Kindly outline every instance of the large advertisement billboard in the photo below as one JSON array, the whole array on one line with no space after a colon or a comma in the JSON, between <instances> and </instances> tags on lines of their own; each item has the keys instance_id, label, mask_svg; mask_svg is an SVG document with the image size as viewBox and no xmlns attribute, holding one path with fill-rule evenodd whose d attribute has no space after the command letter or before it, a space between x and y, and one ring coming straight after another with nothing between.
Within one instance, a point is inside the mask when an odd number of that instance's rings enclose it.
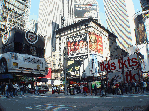
<instances>
[{"instance_id":1,"label":"large advertisement billboard","mask_svg":"<svg viewBox=\"0 0 149 111\"><path fill-rule=\"evenodd\" d=\"M102 37L92 32L90 33L89 34L89 53L99 54L103 54L103 46Z\"/></svg>"},{"instance_id":2,"label":"large advertisement billboard","mask_svg":"<svg viewBox=\"0 0 149 111\"><path fill-rule=\"evenodd\" d=\"M71 38L69 38L69 40L67 42L68 52L68 56L74 56L87 54L88 50L88 43L86 37L87 39L87 34L82 34L84 35L79 35L79 39L76 35L75 39Z\"/></svg>"},{"instance_id":3,"label":"large advertisement billboard","mask_svg":"<svg viewBox=\"0 0 149 111\"><path fill-rule=\"evenodd\" d=\"M74 12L75 18L87 18L91 16L94 18L97 18L98 17L97 8L97 4L74 4Z\"/></svg>"}]
</instances>

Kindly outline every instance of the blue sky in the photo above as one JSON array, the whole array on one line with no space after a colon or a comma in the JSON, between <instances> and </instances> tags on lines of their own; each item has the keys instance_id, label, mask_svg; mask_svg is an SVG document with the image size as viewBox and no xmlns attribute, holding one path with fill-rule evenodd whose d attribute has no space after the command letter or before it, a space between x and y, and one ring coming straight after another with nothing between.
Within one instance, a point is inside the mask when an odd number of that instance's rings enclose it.
<instances>
[{"instance_id":1,"label":"blue sky","mask_svg":"<svg viewBox=\"0 0 149 111\"><path fill-rule=\"evenodd\" d=\"M32 20L30 19L38 20L38 14L39 4L40 0L31 0L31 6L30 15L29 19ZM106 20L106 18L104 8L103 0L97 0L99 7L99 14L101 21L102 24L106 27L107 27ZM135 10L135 12L141 11L140 0L132 0L134 4Z\"/></svg>"}]
</instances>

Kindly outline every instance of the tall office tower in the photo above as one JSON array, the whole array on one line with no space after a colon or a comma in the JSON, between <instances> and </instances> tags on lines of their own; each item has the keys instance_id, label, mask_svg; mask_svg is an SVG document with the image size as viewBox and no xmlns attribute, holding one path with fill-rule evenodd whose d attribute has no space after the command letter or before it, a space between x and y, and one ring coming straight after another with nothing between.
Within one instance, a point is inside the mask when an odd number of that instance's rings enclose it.
<instances>
[{"instance_id":1,"label":"tall office tower","mask_svg":"<svg viewBox=\"0 0 149 111\"><path fill-rule=\"evenodd\" d=\"M149 10L149 0L140 0L141 5L142 9L142 11L144 11Z\"/></svg>"},{"instance_id":2,"label":"tall office tower","mask_svg":"<svg viewBox=\"0 0 149 111\"><path fill-rule=\"evenodd\" d=\"M56 35L55 30L60 27L58 26L61 24L62 14L61 16L62 12L62 0L40 0L39 7L39 12L38 25L38 29L37 33L42 35L43 37L44 35L45 41L45 58L49 64L51 60L50 59L52 55L52 51L54 51L56 46L55 41L56 40L55 37Z\"/></svg>"},{"instance_id":3,"label":"tall office tower","mask_svg":"<svg viewBox=\"0 0 149 111\"><path fill-rule=\"evenodd\" d=\"M134 30L135 28L134 23L133 16L135 13L134 6L132 0L103 0L104 2L105 13L107 18L106 20L108 27L108 29L112 32L118 37L117 41L118 45L126 51L127 51L128 46L131 45L135 45L135 34Z\"/></svg>"},{"instance_id":4,"label":"tall office tower","mask_svg":"<svg viewBox=\"0 0 149 111\"><path fill-rule=\"evenodd\" d=\"M30 7L31 1L29 0L0 0L0 15L1 13L0 20L0 34L4 34L5 33L10 29L14 27L26 28L26 24L28 20L29 22L29 17Z\"/></svg>"}]
</instances>

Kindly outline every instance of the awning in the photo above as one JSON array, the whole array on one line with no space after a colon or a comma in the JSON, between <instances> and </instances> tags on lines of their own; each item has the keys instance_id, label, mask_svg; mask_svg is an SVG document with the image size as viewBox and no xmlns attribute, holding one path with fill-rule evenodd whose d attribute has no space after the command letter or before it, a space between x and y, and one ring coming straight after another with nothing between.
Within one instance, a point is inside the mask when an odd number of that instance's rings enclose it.
<instances>
[{"instance_id":1,"label":"awning","mask_svg":"<svg viewBox=\"0 0 149 111\"><path fill-rule=\"evenodd\" d=\"M0 74L0 79L13 79L13 75L11 74Z\"/></svg>"}]
</instances>

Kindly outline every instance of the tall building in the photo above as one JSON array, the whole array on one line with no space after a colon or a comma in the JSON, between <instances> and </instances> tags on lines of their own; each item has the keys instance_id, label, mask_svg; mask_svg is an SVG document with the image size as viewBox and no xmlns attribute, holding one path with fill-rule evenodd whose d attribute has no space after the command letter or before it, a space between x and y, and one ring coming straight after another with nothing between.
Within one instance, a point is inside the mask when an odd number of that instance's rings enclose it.
<instances>
[{"instance_id":1,"label":"tall building","mask_svg":"<svg viewBox=\"0 0 149 111\"><path fill-rule=\"evenodd\" d=\"M87 19L91 16L98 21L99 21L99 17L98 10L99 12L98 4L96 0L40 0L39 9L38 28L38 34L40 34L44 36L45 38L45 57L50 63L50 59L52 56L52 51L54 52L56 49L56 35L55 31L59 28L61 28L69 25L78 21L79 20L83 19Z\"/></svg>"},{"instance_id":2,"label":"tall building","mask_svg":"<svg viewBox=\"0 0 149 111\"><path fill-rule=\"evenodd\" d=\"M132 0L103 0L104 2L105 13L107 18L106 20L108 27L108 29L112 32L118 37L117 41L118 45L126 51L127 51L128 46L133 45L135 45L135 34L134 30L135 28L133 19L133 15L135 14L134 6Z\"/></svg>"},{"instance_id":3,"label":"tall building","mask_svg":"<svg viewBox=\"0 0 149 111\"><path fill-rule=\"evenodd\" d=\"M50 62L50 58L52 55L53 48L56 47L55 44L55 31L58 27L59 29L59 24L61 24L61 20L62 4L62 0L40 0L39 6L39 10L38 27L38 34L40 34L44 36L45 38L45 56L46 60Z\"/></svg>"},{"instance_id":4,"label":"tall building","mask_svg":"<svg viewBox=\"0 0 149 111\"><path fill-rule=\"evenodd\" d=\"M29 0L1 0L0 3L0 16L1 14L0 19L0 34L4 34L6 32L10 29L14 27L26 28L26 24L29 20L30 5L31 1Z\"/></svg>"}]
</instances>

